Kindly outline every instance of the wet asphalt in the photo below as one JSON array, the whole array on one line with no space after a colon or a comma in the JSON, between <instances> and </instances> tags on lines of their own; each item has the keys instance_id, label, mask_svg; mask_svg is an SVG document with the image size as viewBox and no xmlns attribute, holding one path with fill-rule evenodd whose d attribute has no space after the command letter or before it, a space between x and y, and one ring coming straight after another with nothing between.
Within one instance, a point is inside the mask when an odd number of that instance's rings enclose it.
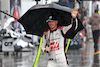
<instances>
[{"instance_id":1,"label":"wet asphalt","mask_svg":"<svg viewBox=\"0 0 100 67\"><path fill-rule=\"evenodd\" d=\"M69 64L69 67L100 67L100 62L99 64L100 60L100 55L98 51L98 53L94 55L93 52L94 54L94 50L93 46L94 44L92 39L87 40L84 44L84 45L81 49L75 50L68 50L67 55L68 60ZM4 52L0 52L0 67L33 67L34 61L37 53L38 47L39 46L35 46L35 48L33 49L26 49L30 51L28 52L19 52L18 55L14 55L14 53L10 52L9 51L9 55L4 55ZM37 67L46 67L47 63L48 55L49 54L41 52L40 57L38 62ZM99 44L98 45L99 47Z\"/></svg>"}]
</instances>

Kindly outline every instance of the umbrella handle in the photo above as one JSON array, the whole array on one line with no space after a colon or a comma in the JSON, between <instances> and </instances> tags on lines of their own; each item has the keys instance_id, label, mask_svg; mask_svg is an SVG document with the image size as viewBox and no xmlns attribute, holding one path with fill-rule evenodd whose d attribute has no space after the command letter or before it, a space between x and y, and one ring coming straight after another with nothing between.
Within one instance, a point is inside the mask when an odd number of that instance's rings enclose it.
<instances>
[{"instance_id":1,"label":"umbrella handle","mask_svg":"<svg viewBox=\"0 0 100 67\"><path fill-rule=\"evenodd\" d=\"M50 47L50 45L45 45L48 47ZM49 51L45 51L48 53L49 53Z\"/></svg>"},{"instance_id":2,"label":"umbrella handle","mask_svg":"<svg viewBox=\"0 0 100 67\"><path fill-rule=\"evenodd\" d=\"M49 53L49 51L46 52Z\"/></svg>"}]
</instances>

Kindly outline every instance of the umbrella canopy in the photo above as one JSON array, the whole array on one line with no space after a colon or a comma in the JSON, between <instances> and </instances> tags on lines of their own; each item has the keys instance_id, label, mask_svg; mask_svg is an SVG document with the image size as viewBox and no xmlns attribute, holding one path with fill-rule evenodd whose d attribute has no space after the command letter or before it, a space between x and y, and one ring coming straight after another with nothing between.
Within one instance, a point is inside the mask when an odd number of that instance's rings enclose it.
<instances>
[{"instance_id":1,"label":"umbrella canopy","mask_svg":"<svg viewBox=\"0 0 100 67\"><path fill-rule=\"evenodd\" d=\"M42 36L44 31L46 31L49 27L47 23L46 24L46 20L48 20L49 16L54 16L56 20L57 18L58 22L58 26L66 26L70 24L71 24L71 17L72 19L71 15L72 9L71 9L67 7L61 6L57 4L53 3L49 4L41 5L36 5L32 7L18 20L24 27L27 33L30 34L41 36Z\"/></svg>"}]
</instances>

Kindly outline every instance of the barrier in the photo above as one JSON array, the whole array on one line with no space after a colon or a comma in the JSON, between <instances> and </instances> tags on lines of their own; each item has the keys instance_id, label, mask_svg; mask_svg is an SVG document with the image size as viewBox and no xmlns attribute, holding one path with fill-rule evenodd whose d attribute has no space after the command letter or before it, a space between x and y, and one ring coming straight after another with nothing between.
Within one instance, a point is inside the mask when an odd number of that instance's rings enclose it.
<instances>
[{"instance_id":1,"label":"barrier","mask_svg":"<svg viewBox=\"0 0 100 67\"><path fill-rule=\"evenodd\" d=\"M77 49L82 48L82 44L81 39L79 35L79 33L77 33L75 37L73 38L75 39L70 39L69 49ZM67 41L65 42L68 42L68 38Z\"/></svg>"}]
</instances>

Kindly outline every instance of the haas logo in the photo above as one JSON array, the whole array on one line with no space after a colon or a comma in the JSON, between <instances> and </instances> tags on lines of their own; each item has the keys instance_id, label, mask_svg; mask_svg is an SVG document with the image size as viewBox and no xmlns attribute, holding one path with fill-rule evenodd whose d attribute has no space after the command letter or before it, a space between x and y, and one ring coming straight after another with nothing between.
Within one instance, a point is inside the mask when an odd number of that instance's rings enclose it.
<instances>
[{"instance_id":1,"label":"haas logo","mask_svg":"<svg viewBox=\"0 0 100 67\"><path fill-rule=\"evenodd\" d=\"M59 42L52 42L54 43L50 43L51 47L51 51L54 51L59 50Z\"/></svg>"}]
</instances>

